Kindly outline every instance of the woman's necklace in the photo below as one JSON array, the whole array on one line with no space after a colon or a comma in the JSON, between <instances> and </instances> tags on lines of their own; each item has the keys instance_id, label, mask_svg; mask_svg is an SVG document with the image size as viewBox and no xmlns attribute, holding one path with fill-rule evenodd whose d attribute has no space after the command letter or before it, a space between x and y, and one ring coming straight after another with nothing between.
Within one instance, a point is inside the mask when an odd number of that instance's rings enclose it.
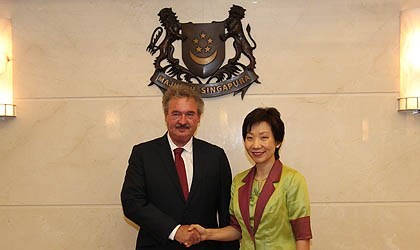
<instances>
[{"instance_id":1,"label":"woman's necklace","mask_svg":"<svg viewBox=\"0 0 420 250\"><path fill-rule=\"evenodd\" d=\"M257 185L256 184L256 188L254 188L254 195L258 197L259 197L260 194L267 178L266 176L265 178L260 180L256 178L254 178L255 181Z\"/></svg>"}]
</instances>

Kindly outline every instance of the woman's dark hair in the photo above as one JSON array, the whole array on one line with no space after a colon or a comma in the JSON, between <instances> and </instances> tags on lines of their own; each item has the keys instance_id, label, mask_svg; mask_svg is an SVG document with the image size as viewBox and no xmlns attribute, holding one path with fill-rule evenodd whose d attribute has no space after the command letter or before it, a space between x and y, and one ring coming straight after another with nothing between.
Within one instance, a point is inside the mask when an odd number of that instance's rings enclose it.
<instances>
[{"instance_id":1,"label":"woman's dark hair","mask_svg":"<svg viewBox=\"0 0 420 250\"><path fill-rule=\"evenodd\" d=\"M251 129L253 125L258 124L262 122L267 122L271 128L276 143L281 143L283 140L285 132L285 129L283 121L281 119L279 111L273 107L268 107L266 108L257 108L250 112L245 118L243 122L242 129L242 133L243 139L245 142L246 136ZM276 148L275 153L275 159L279 159L279 148Z\"/></svg>"}]
</instances>

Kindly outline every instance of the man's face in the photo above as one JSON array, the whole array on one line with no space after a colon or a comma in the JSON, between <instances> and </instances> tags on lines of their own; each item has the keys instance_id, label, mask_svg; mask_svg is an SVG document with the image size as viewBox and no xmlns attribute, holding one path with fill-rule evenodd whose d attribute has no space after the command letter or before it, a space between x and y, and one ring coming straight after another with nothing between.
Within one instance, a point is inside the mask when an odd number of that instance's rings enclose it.
<instances>
[{"instance_id":1,"label":"man's face","mask_svg":"<svg viewBox=\"0 0 420 250\"><path fill-rule=\"evenodd\" d=\"M174 98L169 101L168 106L168 112L165 118L169 135L174 143L178 146L181 147L187 143L194 134L200 121L200 116L198 113L198 108L197 104L193 98Z\"/></svg>"}]
</instances>

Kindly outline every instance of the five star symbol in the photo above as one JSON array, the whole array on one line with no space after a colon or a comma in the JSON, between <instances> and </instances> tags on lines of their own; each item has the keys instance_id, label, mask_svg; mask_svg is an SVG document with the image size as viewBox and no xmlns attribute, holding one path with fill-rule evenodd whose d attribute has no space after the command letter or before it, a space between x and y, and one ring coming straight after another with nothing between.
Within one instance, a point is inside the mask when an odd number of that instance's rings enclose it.
<instances>
[{"instance_id":1,"label":"five star symbol","mask_svg":"<svg viewBox=\"0 0 420 250\"><path fill-rule=\"evenodd\" d=\"M207 37L209 36L204 32L199 33L197 38L196 36L192 41L195 46L195 51L198 53L208 53L210 52L212 48L210 46L214 41L211 37ZM205 46L199 45L200 41L205 41Z\"/></svg>"}]
</instances>

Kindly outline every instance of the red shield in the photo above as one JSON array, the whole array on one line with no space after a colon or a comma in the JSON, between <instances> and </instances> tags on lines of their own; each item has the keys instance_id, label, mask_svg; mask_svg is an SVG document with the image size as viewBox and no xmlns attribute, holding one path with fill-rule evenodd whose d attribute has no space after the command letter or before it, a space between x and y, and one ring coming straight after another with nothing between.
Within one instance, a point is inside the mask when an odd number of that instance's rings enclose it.
<instances>
[{"instance_id":1,"label":"red shield","mask_svg":"<svg viewBox=\"0 0 420 250\"><path fill-rule=\"evenodd\" d=\"M187 38L182 41L182 55L183 61L188 69L194 74L202 78L207 78L216 72L220 67L222 65L225 58L225 42L220 39L220 35L224 34L224 22L219 22L196 24L190 22L182 24L182 34Z\"/></svg>"}]
</instances>

